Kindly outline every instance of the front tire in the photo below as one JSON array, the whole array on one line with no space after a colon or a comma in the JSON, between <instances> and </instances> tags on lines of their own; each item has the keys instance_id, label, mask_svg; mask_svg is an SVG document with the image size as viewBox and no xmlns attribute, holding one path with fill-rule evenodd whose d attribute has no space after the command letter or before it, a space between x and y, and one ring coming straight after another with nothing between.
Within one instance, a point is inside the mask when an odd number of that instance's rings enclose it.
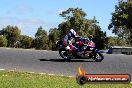
<instances>
[{"instance_id":1,"label":"front tire","mask_svg":"<svg viewBox=\"0 0 132 88\"><path fill-rule=\"evenodd\" d=\"M97 62L101 62L104 58L103 54L100 52L96 52L94 56L94 60Z\"/></svg>"}]
</instances>

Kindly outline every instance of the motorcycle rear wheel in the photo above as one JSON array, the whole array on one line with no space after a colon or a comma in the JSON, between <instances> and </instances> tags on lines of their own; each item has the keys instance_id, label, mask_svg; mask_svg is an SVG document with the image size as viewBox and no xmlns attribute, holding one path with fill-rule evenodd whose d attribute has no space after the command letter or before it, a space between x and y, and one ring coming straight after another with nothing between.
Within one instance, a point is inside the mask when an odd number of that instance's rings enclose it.
<instances>
[{"instance_id":1,"label":"motorcycle rear wheel","mask_svg":"<svg viewBox=\"0 0 132 88\"><path fill-rule=\"evenodd\" d=\"M66 61L70 61L71 60L71 56L70 58L68 51L60 49L59 52L60 56Z\"/></svg>"}]
</instances>

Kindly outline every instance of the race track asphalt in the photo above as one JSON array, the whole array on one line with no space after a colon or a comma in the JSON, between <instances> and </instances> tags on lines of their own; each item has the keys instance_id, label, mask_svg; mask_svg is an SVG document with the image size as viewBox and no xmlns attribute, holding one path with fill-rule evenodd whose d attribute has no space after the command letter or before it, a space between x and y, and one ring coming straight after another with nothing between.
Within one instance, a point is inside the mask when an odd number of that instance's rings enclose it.
<instances>
[{"instance_id":1,"label":"race track asphalt","mask_svg":"<svg viewBox=\"0 0 132 88\"><path fill-rule=\"evenodd\" d=\"M81 64L82 66L86 71L87 74L130 74L132 77L132 55L123 55L117 54L119 55L113 54L104 54L104 60L101 62L95 62L91 60L83 59L77 59L72 60L69 62L65 62L59 55L57 51L52 51L36 50L32 50L14 49L0 48L0 69L12 70L30 72L43 73L60 75L71 76L76 76L78 69L78 68Z\"/></svg>"}]
</instances>

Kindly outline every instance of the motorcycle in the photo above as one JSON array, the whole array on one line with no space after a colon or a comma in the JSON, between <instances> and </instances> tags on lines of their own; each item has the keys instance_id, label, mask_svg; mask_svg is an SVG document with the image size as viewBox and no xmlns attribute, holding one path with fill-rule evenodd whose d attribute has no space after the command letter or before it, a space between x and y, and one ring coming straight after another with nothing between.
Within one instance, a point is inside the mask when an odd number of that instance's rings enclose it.
<instances>
[{"instance_id":1,"label":"motorcycle","mask_svg":"<svg viewBox=\"0 0 132 88\"><path fill-rule=\"evenodd\" d=\"M75 46L75 50L73 52L69 52L71 51L65 49L63 41L64 40L60 40L56 42L56 48L58 48L60 56L65 60L67 61L73 59L78 59L76 58L81 59L92 59L97 62L101 62L104 58L103 54L97 49L95 47L95 43L91 40L89 38L79 37L77 38L76 38L74 46Z\"/></svg>"}]
</instances>

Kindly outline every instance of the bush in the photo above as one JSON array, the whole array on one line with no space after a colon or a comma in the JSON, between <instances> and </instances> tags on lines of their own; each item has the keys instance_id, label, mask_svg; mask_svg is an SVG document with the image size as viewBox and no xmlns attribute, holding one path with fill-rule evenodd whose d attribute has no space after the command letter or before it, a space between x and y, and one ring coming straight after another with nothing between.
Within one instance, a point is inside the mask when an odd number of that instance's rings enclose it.
<instances>
[{"instance_id":1,"label":"bush","mask_svg":"<svg viewBox=\"0 0 132 88\"><path fill-rule=\"evenodd\" d=\"M7 40L5 36L1 35L0 36L0 47L6 47L7 45Z\"/></svg>"}]
</instances>

